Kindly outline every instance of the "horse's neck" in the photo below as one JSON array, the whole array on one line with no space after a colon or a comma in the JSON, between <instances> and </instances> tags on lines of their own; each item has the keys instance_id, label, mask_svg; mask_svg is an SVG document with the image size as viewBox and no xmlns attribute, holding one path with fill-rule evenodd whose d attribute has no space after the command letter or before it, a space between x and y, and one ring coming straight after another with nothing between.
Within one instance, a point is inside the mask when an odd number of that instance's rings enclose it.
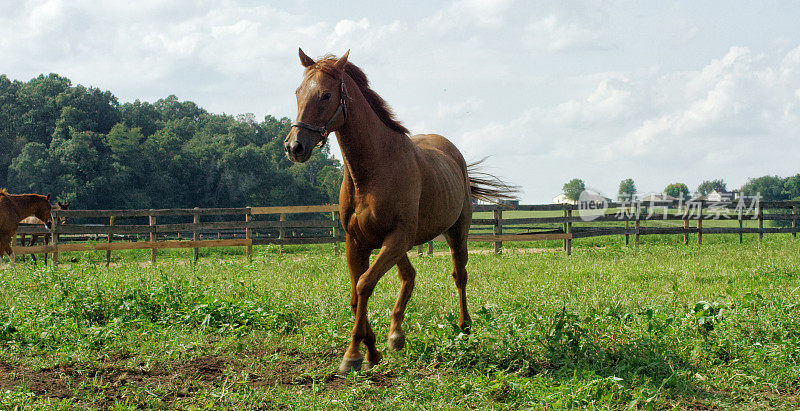
<instances>
[{"instance_id":1,"label":"horse's neck","mask_svg":"<svg viewBox=\"0 0 800 411\"><path fill-rule=\"evenodd\" d=\"M405 134L392 130L382 122L369 105L357 86L353 81L346 77L346 85L350 99L347 109L347 119L342 128L335 133L340 147L345 165L345 172L349 174L357 190L367 187L371 179L376 177L378 172L386 168L378 166L391 161L394 156L401 155L403 146L411 142Z\"/></svg>"},{"instance_id":2,"label":"horse's neck","mask_svg":"<svg viewBox=\"0 0 800 411\"><path fill-rule=\"evenodd\" d=\"M8 197L13 207L13 211L18 215L18 221L34 215L35 211L35 201L27 195L9 195Z\"/></svg>"}]
</instances>

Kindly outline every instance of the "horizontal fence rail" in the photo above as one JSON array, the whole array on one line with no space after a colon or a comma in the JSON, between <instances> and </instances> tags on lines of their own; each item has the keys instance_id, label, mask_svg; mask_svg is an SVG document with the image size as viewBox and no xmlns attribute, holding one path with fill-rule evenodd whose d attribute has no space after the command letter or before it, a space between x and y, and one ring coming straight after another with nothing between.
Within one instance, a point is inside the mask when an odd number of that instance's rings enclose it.
<instances>
[{"instance_id":1,"label":"horizontal fence rail","mask_svg":"<svg viewBox=\"0 0 800 411\"><path fill-rule=\"evenodd\" d=\"M335 251L339 252L338 243L345 240L336 205L264 207L127 210L53 210L54 224L50 231L41 225L20 225L17 235L29 237L35 235L50 238L49 244L28 246L13 244L15 255L51 253L53 263L58 264L58 253L80 251L105 251L107 263L111 261L111 252L119 250L151 249L151 261L156 262L158 249L194 249L194 259L198 260L200 247L246 247L246 255L251 257L253 245L336 244ZM772 202L752 200L739 200L728 202L685 202L673 201L629 203L512 205L492 204L475 204L469 241L494 243L494 251L501 254L503 242L556 240L563 241L565 251L570 254L572 239L614 235L622 235L628 245L632 235L637 246L641 235L667 234L682 235L688 245L690 235L696 235L700 245L704 234L738 234L741 243L744 234L757 234L760 240L764 234L789 233L796 237L799 201ZM774 226L764 228L765 221ZM433 240L444 240L441 236Z\"/></svg>"}]
</instances>

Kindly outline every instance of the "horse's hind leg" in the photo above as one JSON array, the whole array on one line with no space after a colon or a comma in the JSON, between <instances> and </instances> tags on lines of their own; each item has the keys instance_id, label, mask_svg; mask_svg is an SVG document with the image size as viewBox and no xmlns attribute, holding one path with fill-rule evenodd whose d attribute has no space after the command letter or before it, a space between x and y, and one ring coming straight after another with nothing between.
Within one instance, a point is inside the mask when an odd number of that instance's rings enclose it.
<instances>
[{"instance_id":1,"label":"horse's hind leg","mask_svg":"<svg viewBox=\"0 0 800 411\"><path fill-rule=\"evenodd\" d=\"M412 293L415 283L416 272L406 254L398 262L397 266L401 284L396 303L392 312L391 323L388 340L388 348L395 351L400 350L405 346L405 336L401 326L404 319L406 307Z\"/></svg>"},{"instance_id":2,"label":"horse's hind leg","mask_svg":"<svg viewBox=\"0 0 800 411\"><path fill-rule=\"evenodd\" d=\"M31 235L31 239L29 245L30 246L34 246L36 243L38 239L38 236L36 235ZM31 254L31 257L34 262L34 266L37 262L38 264L38 261L35 254Z\"/></svg>"},{"instance_id":3,"label":"horse's hind leg","mask_svg":"<svg viewBox=\"0 0 800 411\"><path fill-rule=\"evenodd\" d=\"M471 318L468 312L466 296L467 273L466 266L468 259L467 243L468 227L458 223L445 232L444 234L450 248L453 265L453 270L452 274L458 291L460 319L459 320L459 326L463 333L469 333L471 325Z\"/></svg>"},{"instance_id":4,"label":"horse's hind leg","mask_svg":"<svg viewBox=\"0 0 800 411\"><path fill-rule=\"evenodd\" d=\"M18 236L19 244L22 246L26 246L26 234L19 234ZM24 262L26 261L26 258L24 254L20 256L21 261Z\"/></svg>"}]
</instances>

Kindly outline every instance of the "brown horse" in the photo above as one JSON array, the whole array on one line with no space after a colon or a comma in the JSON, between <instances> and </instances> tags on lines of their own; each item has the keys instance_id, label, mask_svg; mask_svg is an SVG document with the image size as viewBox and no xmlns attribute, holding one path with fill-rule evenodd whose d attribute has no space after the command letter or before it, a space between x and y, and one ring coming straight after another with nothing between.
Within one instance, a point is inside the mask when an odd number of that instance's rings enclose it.
<instances>
[{"instance_id":1,"label":"brown horse","mask_svg":"<svg viewBox=\"0 0 800 411\"><path fill-rule=\"evenodd\" d=\"M5 253L12 257L13 253L11 246L11 239L15 235L20 221L30 216L34 216L44 222L48 230L52 225L52 220L50 199L50 195L28 194L13 195L8 193L5 189L0 189L0 259Z\"/></svg>"},{"instance_id":2,"label":"brown horse","mask_svg":"<svg viewBox=\"0 0 800 411\"><path fill-rule=\"evenodd\" d=\"M300 60L305 69L304 79L297 90L298 115L283 145L287 155L294 162L306 162L317 144L325 144L329 132L335 132L344 160L344 178L341 186L339 204L341 219L346 235L346 253L351 279L351 305L355 320L350 342L339 369L341 374L360 369L364 358L360 350L361 341L366 345L367 368L379 362L383 356L376 346L376 338L367 317L368 300L380 278L392 267L397 265L401 282L398 298L391 315L388 348L395 350L402 349L406 343L402 325L406 306L413 290L416 273L406 253L414 246L425 243L443 233L450 248L453 264L452 272L458 292L460 314L459 325L463 332L469 333L471 321L467 308L466 293L467 236L471 222L473 198L488 199L508 198L514 189L493 178L478 178L468 172L468 166L458 149L444 137L432 134L409 136L408 130L399 122L383 99L369 87L368 81L361 69L348 62L349 51L340 58L328 56L316 61L299 50ZM369 264L371 250L380 248L374 263Z\"/></svg>"},{"instance_id":3,"label":"brown horse","mask_svg":"<svg viewBox=\"0 0 800 411\"><path fill-rule=\"evenodd\" d=\"M51 233L45 234L31 234L30 242L26 244L26 234L19 234L20 245L25 246L34 246L40 237L43 237L45 245L49 244L51 239ZM44 224L44 222L38 218L33 216L30 216L20 221L20 224L29 224L33 225ZM63 202L58 202L53 206L53 210L67 210L70 208L71 202L61 203ZM59 217L57 221L59 225L66 223L66 217ZM35 264L37 261L36 254L30 254ZM44 263L47 264L48 258L48 254L44 253Z\"/></svg>"}]
</instances>

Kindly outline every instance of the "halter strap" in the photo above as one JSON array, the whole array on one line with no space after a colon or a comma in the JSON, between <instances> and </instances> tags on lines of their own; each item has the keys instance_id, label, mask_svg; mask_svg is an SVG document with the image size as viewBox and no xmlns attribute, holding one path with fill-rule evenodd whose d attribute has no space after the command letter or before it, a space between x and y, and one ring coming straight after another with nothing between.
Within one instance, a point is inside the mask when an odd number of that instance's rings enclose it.
<instances>
[{"instance_id":1,"label":"halter strap","mask_svg":"<svg viewBox=\"0 0 800 411\"><path fill-rule=\"evenodd\" d=\"M292 122L291 127L295 127L304 128L318 133L322 136L322 140L320 142L320 147L326 146L328 134L331 132L330 128L337 117L341 114L346 120L346 100L345 102L346 92L343 80L340 84L340 102L335 113L332 116L328 122L323 126L317 126L299 121Z\"/></svg>"}]
</instances>

